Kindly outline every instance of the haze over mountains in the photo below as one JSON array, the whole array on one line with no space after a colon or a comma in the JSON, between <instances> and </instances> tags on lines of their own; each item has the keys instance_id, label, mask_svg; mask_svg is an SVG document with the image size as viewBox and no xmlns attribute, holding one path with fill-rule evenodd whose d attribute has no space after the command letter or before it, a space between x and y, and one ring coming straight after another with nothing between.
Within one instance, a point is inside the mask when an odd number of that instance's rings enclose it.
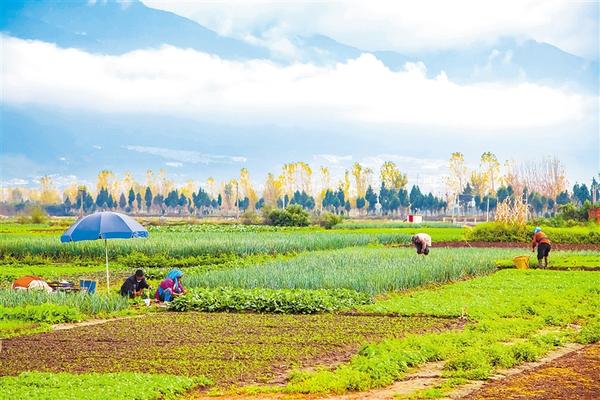
<instances>
[{"instance_id":1,"label":"haze over mountains","mask_svg":"<svg viewBox=\"0 0 600 400\"><path fill-rule=\"evenodd\" d=\"M429 77L436 77L442 70L452 80L461 82L495 80L527 80L537 82L576 84L584 89L593 90L598 86L598 61L584 59L563 51L551 45L530 40L519 40L509 37L502 38L492 45L486 44L474 45L464 49L406 54L384 49L360 49L338 42L327 36L316 34L306 37L296 36L289 39L297 49L293 58L271 53L268 49L239 40L221 36L191 20L166 11L150 8L137 0L127 2L75 0L60 2L43 2L30 0L9 2L4 11L0 29L11 36L54 43L63 48L76 48L96 53L117 55L140 49L157 48L164 44L182 48L191 48L227 59L244 60L257 58L268 59L283 63L302 62L320 64L329 64L354 59L365 53L372 53L389 68L396 71L403 69L406 62L424 62Z\"/></svg>"},{"instance_id":2,"label":"haze over mountains","mask_svg":"<svg viewBox=\"0 0 600 400\"><path fill-rule=\"evenodd\" d=\"M376 126L348 121L313 120L305 116L306 109L299 107L298 120L272 121L252 118L252 108L245 104L245 113L226 121L171 113L122 112L73 108L66 105L11 94L2 100L2 181L33 181L35 176L52 172L64 177L75 175L92 178L99 168L140 171L170 163L182 177L204 178L209 175L232 176L246 162L260 175L269 170L276 170L278 164L296 159L320 162L320 154L338 154L337 160L356 161L379 157L389 153L434 160L444 159L452 151L479 152L481 146L492 149L497 145L498 135L480 136L476 143L456 141L457 127L422 127L420 123ZM358 49L316 32L306 36L294 35L285 39L291 48L281 51L248 41L222 36L191 20L173 13L148 7L139 1L29 1L8 1L3 7L0 24L4 42L17 38L54 44L60 49L74 48L97 57L109 55L117 58L139 50L157 50L166 45L208 54L252 68L257 59L272 64L274 70L290 71L296 65L307 70L302 76L316 73L306 66L339 72L345 64L359 59L374 67L379 62L400 77L406 74L407 66L420 72L426 85L447 81L457 85L540 85L585 98L598 96L598 60L575 56L549 44L507 35L498 38L494 43L482 42L459 48L401 52L378 48ZM556 138L575 130L578 141L564 158L577 158L576 154L589 150L581 159L585 164L576 168L578 174L597 163L597 156L589 153L599 142L593 131L597 126L597 116L584 115L566 124L558 124L552 128L531 126L513 129L514 136L543 135L544 130L551 130L547 137ZM562 150L557 142L533 141L540 156ZM426 137L436 148L406 147L416 137ZM185 161L176 160L184 149L195 153ZM164 153L152 149L168 146L176 152ZM442 171L440 166L430 174L431 179ZM27 45L20 42L10 42L14 48ZM500 158L512 156L510 150L505 155L499 150ZM371 54L376 60L361 58L364 54ZM420 166L409 166L404 169L418 171ZM253 32L255 37L262 37L262 32ZM3 81L13 78L3 74Z\"/></svg>"}]
</instances>

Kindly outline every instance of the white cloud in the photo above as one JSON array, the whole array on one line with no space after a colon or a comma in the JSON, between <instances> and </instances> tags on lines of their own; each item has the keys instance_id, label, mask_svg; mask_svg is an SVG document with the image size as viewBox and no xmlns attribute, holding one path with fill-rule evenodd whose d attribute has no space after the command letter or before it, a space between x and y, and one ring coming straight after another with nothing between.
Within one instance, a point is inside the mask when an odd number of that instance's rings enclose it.
<instances>
[{"instance_id":1,"label":"white cloud","mask_svg":"<svg viewBox=\"0 0 600 400\"><path fill-rule=\"evenodd\" d=\"M350 155L346 155L322 154L318 154L313 156L313 159L317 162L324 162L322 161L332 164L338 164L345 161L351 161L353 157Z\"/></svg>"},{"instance_id":2,"label":"white cloud","mask_svg":"<svg viewBox=\"0 0 600 400\"><path fill-rule=\"evenodd\" d=\"M354 160L363 166L371 169L370 184L376 188L380 186L379 174L382 164L387 161L393 161L399 170L407 175L408 179L408 188L417 185L423 190L428 192L431 191L436 194L443 195L446 189L442 179L443 176L448 174L448 161L444 159L426 158L420 158L395 154L383 153L364 157L340 156L322 154L313 156L313 160L322 162L329 167L332 187L336 187L338 183L343 181L345 171L350 170ZM319 188L320 182L316 173L314 184Z\"/></svg>"},{"instance_id":3,"label":"white cloud","mask_svg":"<svg viewBox=\"0 0 600 400\"><path fill-rule=\"evenodd\" d=\"M183 15L223 34L243 38L250 32L265 31L274 32L278 31L283 35L325 34L345 43L368 50L396 50L404 52L458 47L481 41L492 42L500 37L509 36L533 39L550 43L569 52L585 56L598 57L598 3L594 1L544 0L517 0L495 1L465 0L444 1L434 0L410 1L373 0L317 1L293 1L235 0L191 2L156 0L143 0L148 6L164 9Z\"/></svg>"},{"instance_id":4,"label":"white cloud","mask_svg":"<svg viewBox=\"0 0 600 400\"><path fill-rule=\"evenodd\" d=\"M23 186L28 184L31 183L27 180L19 178L14 178L6 181L0 181L0 187L19 186Z\"/></svg>"},{"instance_id":5,"label":"white cloud","mask_svg":"<svg viewBox=\"0 0 600 400\"><path fill-rule=\"evenodd\" d=\"M421 158L391 154L377 154L379 155L369 156L361 159L361 163L375 171L376 178L379 171L384 162L391 161L395 163L402 173L407 174L409 187L413 185L419 185L422 190L432 191L438 194L442 194L445 188L441 176L448 174L448 161L443 159ZM379 180L376 179L376 184L379 185Z\"/></svg>"},{"instance_id":6,"label":"white cloud","mask_svg":"<svg viewBox=\"0 0 600 400\"><path fill-rule=\"evenodd\" d=\"M93 148L97 150L101 150L102 148L102 146L98 145L93 145Z\"/></svg>"},{"instance_id":7,"label":"white cloud","mask_svg":"<svg viewBox=\"0 0 600 400\"><path fill-rule=\"evenodd\" d=\"M581 120L594 106L594 99L560 89L527 83L517 84L460 85L448 80L444 73L433 79L426 78L424 64L408 64L405 71L393 72L371 55L365 54L356 59L330 67L305 64L282 66L261 60L243 62L223 60L205 53L166 46L157 50L141 50L118 56L95 55L73 49L60 49L51 44L3 36L3 102L15 104L37 103L106 112L151 112L182 115L209 121L252 124L266 123L355 122L373 124L392 124L472 129L477 131L520 128L545 127Z\"/></svg>"},{"instance_id":8,"label":"white cloud","mask_svg":"<svg viewBox=\"0 0 600 400\"><path fill-rule=\"evenodd\" d=\"M65 162L63 161L67 161L66 157L59 157L59 160Z\"/></svg>"},{"instance_id":9,"label":"white cloud","mask_svg":"<svg viewBox=\"0 0 600 400\"><path fill-rule=\"evenodd\" d=\"M165 162L165 165L176 168L182 167L183 165L183 163L179 162Z\"/></svg>"},{"instance_id":10,"label":"white cloud","mask_svg":"<svg viewBox=\"0 0 600 400\"><path fill-rule=\"evenodd\" d=\"M45 174L52 179L52 183L55 187L59 188L63 188L70 185L75 184L88 184L88 181L83 181L76 176L71 174L65 175L53 173L54 174ZM43 175L38 175L32 180L37 184L38 184Z\"/></svg>"},{"instance_id":11,"label":"white cloud","mask_svg":"<svg viewBox=\"0 0 600 400\"><path fill-rule=\"evenodd\" d=\"M127 145L123 147L129 150L137 152L159 156L168 160L176 160L165 164L176 167L183 166L182 162L186 162L195 164L233 163L236 162L242 163L247 161L246 157L237 156L217 155L200 153L196 151L171 149L160 147Z\"/></svg>"}]
</instances>

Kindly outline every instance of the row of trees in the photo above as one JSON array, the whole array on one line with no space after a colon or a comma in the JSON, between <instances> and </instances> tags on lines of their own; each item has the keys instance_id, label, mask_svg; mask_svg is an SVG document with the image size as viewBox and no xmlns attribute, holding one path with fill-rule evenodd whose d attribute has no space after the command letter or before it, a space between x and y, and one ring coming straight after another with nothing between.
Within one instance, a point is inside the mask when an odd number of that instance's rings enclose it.
<instances>
[{"instance_id":1,"label":"row of trees","mask_svg":"<svg viewBox=\"0 0 600 400\"><path fill-rule=\"evenodd\" d=\"M575 184L571 193L566 190L561 192L554 198L546 196L536 191L530 191L527 187L523 188L522 193L517 194L512 186L500 186L494 195L487 195L482 197L474 192L473 188L468 184L459 196L459 204L464 213L485 213L489 205L489 210L494 211L499 203L501 203L507 199L520 200L528 206L529 212L535 216L547 216L554 215L559 207L571 203L580 206L588 202L593 204L600 199L598 188L593 199L592 193L585 184ZM592 187L597 187L598 183L594 177L592 183Z\"/></svg>"},{"instance_id":2,"label":"row of trees","mask_svg":"<svg viewBox=\"0 0 600 400\"><path fill-rule=\"evenodd\" d=\"M197 214L204 215L215 212L221 209L223 205L223 199L220 193L214 198L201 188L189 197L175 189L170 192L165 196L159 193L153 195L151 187L146 187L142 194L131 187L127 194L121 193L117 200L104 188L99 191L95 198L83 187L73 201L67 196L62 205L62 210L66 213L89 212L97 210L115 210L130 213L187 214ZM388 189L383 182L377 194L369 184L365 196L356 199L354 208L363 214L380 214L387 215L403 212L420 212L432 215L446 210L447 204L444 200L435 196L431 192L425 195L418 186L413 186L409 193L406 189ZM338 214L348 213L353 209L350 200L346 198L342 187L335 190L327 190L318 209ZM287 195L278 200L277 208L283 208L287 205L297 205L307 210L314 210L316 206L315 198L304 192L296 191L290 199ZM251 206L251 201L249 197L245 197L236 201L236 207L241 211L264 208L266 202L262 197Z\"/></svg>"},{"instance_id":3,"label":"row of trees","mask_svg":"<svg viewBox=\"0 0 600 400\"><path fill-rule=\"evenodd\" d=\"M564 165L555 157L548 157L537 160L522 162L508 161L502 166L494 154L490 152L486 152L481 155L478 167L471 170L467 167L463 154L458 152L452 154L449 160L449 175L444 179L449 190L447 198L452 212L475 213L494 211L497 205L507 198L520 199L527 205L529 212L536 215L554 215L560 206L569 203L582 205L587 201L593 204L600 201L600 185L594 176L589 187L585 184L575 183L570 194L567 189L567 181Z\"/></svg>"},{"instance_id":4,"label":"row of trees","mask_svg":"<svg viewBox=\"0 0 600 400\"><path fill-rule=\"evenodd\" d=\"M237 212L265 207L282 208L291 205L299 205L307 210L327 210L339 214L354 211L363 214L393 214L413 212L436 214L443 212L482 213L496 208L496 204L509 197L526 199L535 213L553 213L558 205L568 202L583 204L587 199L594 203L600 199L600 188L595 178L589 185L576 183L571 194L567 191L564 168L557 158L546 158L538 161L524 163L506 162L503 167L492 152L482 153L477 168L469 169L462 153L453 153L448 162L448 175L444 177L447 192L442 195L422 192L417 184L408 189L408 177L391 160L382 164L376 180L372 169L356 163L334 184L328 167L320 167L316 179L311 168L307 163L300 162L285 164L279 175L269 173L260 192L253 186L248 169L242 168L239 178L217 183L210 177L202 187L191 180L178 186L168 179L165 171L161 170L156 174L149 170L144 184L137 182L130 173L119 179L111 171L103 170L98 175L95 190L75 184L66 187L61 196L49 177L42 177L39 189L5 189L0 194L4 202L11 204L23 204L29 202L50 205L67 212L113 209L136 213L188 213Z\"/></svg>"}]
</instances>

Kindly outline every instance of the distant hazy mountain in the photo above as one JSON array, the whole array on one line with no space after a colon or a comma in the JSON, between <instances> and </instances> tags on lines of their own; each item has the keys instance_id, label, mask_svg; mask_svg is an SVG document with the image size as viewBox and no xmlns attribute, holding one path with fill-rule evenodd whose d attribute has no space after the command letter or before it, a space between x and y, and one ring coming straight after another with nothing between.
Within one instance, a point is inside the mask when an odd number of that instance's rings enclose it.
<instances>
[{"instance_id":1,"label":"distant hazy mountain","mask_svg":"<svg viewBox=\"0 0 600 400\"><path fill-rule=\"evenodd\" d=\"M165 11L149 8L139 1L100 0L93 2L86 0L50 1L16 0L6 2L2 5L3 13L0 19L0 30L13 36L28 39L34 39L55 43L61 47L75 47L91 52L119 54L133 50L158 47L163 44L195 49L230 59L268 58L281 63L299 61L325 65L356 58L363 53L372 53L393 71L403 69L406 62L423 62L427 68L428 76L433 77L444 71L451 80L462 83L490 81L524 81L564 85L573 85L590 92L597 93L599 72L597 60L586 60L563 51L551 45L530 40L520 41L513 38L505 38L493 44L472 45L466 48L412 54L373 49L360 49L340 43L331 38L321 35L289 38L298 50L299 59L286 59L279 55L273 55L265 48L249 44L243 41L221 36L191 20Z\"/></svg>"},{"instance_id":2,"label":"distant hazy mountain","mask_svg":"<svg viewBox=\"0 0 600 400\"><path fill-rule=\"evenodd\" d=\"M474 45L467 48L442 51L417 53L408 55L393 51L379 51L363 50L343 44L323 35L295 38L292 42L300 49L306 61L321 63L342 62L357 57L363 53L372 53L389 68L396 71L404 68L406 62L423 62L427 69L427 75L432 78L444 71L451 80L463 83L468 82L499 81L525 81L556 84L574 84L585 90L598 92L599 65L597 61L590 61L563 51L551 45L530 40L520 41L513 38L504 38L491 45Z\"/></svg>"},{"instance_id":3,"label":"distant hazy mountain","mask_svg":"<svg viewBox=\"0 0 600 400\"><path fill-rule=\"evenodd\" d=\"M224 37L188 19L172 13L147 7L139 1L119 2L115 0L100 0L93 2L86 0L42 1L28 0L10 0L2 4L3 12L0 21L0 29L15 37L38 40L55 43L61 47L75 47L91 52L97 52L109 54L119 54L138 49L153 48L168 44L178 47L195 49L218 55L224 58L265 58L269 55L265 49L251 45L239 40Z\"/></svg>"}]
</instances>

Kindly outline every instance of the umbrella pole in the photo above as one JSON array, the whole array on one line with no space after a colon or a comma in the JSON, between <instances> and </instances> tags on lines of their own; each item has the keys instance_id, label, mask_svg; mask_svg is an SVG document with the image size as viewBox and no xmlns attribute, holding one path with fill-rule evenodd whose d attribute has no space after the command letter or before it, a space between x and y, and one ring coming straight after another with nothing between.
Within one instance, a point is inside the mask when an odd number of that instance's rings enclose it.
<instances>
[{"instance_id":1,"label":"umbrella pole","mask_svg":"<svg viewBox=\"0 0 600 400\"><path fill-rule=\"evenodd\" d=\"M107 243L107 239L105 239L105 252L106 270L106 275L107 289L107 293L109 293L109 269L108 254Z\"/></svg>"}]
</instances>

